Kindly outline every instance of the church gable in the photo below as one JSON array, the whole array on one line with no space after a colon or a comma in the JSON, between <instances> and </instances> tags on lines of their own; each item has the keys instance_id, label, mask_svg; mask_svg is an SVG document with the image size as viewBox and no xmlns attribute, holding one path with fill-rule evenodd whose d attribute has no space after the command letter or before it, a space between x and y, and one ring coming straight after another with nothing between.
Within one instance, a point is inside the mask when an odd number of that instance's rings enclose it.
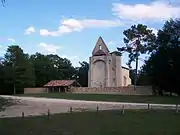
<instances>
[{"instance_id":1,"label":"church gable","mask_svg":"<svg viewBox=\"0 0 180 135\"><path fill-rule=\"evenodd\" d=\"M108 55L109 54L109 50L106 45L101 36L100 36L98 40L99 41L97 41L92 53L93 56Z\"/></svg>"},{"instance_id":2,"label":"church gable","mask_svg":"<svg viewBox=\"0 0 180 135\"><path fill-rule=\"evenodd\" d=\"M121 65L121 53L117 51L110 52L108 48L102 38L103 37L99 37L98 41L97 41L92 53L92 57L90 57L90 62L89 67L90 65L88 76L88 86L91 87L117 87L128 86L130 83L131 85L131 80L129 77L129 70L131 69L126 68Z\"/></svg>"}]
</instances>

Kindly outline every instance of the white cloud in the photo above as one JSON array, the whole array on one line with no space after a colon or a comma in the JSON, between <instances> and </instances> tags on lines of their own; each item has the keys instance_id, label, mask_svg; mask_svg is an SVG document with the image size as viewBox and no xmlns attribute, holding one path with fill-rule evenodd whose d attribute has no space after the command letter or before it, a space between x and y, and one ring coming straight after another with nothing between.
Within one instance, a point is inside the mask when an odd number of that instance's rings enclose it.
<instances>
[{"instance_id":1,"label":"white cloud","mask_svg":"<svg viewBox=\"0 0 180 135\"><path fill-rule=\"evenodd\" d=\"M173 5L177 5L180 4L180 1L178 0L157 0L155 1L161 2L165 2Z\"/></svg>"},{"instance_id":2,"label":"white cloud","mask_svg":"<svg viewBox=\"0 0 180 135\"><path fill-rule=\"evenodd\" d=\"M12 42L13 43L17 42L14 40L15 39L9 38L7 40Z\"/></svg>"},{"instance_id":3,"label":"white cloud","mask_svg":"<svg viewBox=\"0 0 180 135\"><path fill-rule=\"evenodd\" d=\"M117 27L123 25L119 20L105 20L89 19L84 19L82 20L72 19L73 18L69 19L62 20L60 25L57 31L49 31L46 29L41 29L40 31L40 35L45 36L57 36L73 32L79 32L86 28L100 28Z\"/></svg>"},{"instance_id":4,"label":"white cloud","mask_svg":"<svg viewBox=\"0 0 180 135\"><path fill-rule=\"evenodd\" d=\"M30 27L26 29L24 34L26 35L30 35L30 34L35 32L35 28L32 26L30 26Z\"/></svg>"},{"instance_id":5,"label":"white cloud","mask_svg":"<svg viewBox=\"0 0 180 135\"><path fill-rule=\"evenodd\" d=\"M156 36L158 32L158 30L154 28L153 28L148 28L153 31L151 32L154 33Z\"/></svg>"},{"instance_id":6,"label":"white cloud","mask_svg":"<svg viewBox=\"0 0 180 135\"><path fill-rule=\"evenodd\" d=\"M45 36L58 36L58 33L56 32L49 32L49 31L45 29L41 29L40 31L40 35Z\"/></svg>"},{"instance_id":7,"label":"white cloud","mask_svg":"<svg viewBox=\"0 0 180 135\"><path fill-rule=\"evenodd\" d=\"M113 41L109 41L107 44L107 45L111 45L115 43Z\"/></svg>"},{"instance_id":8,"label":"white cloud","mask_svg":"<svg viewBox=\"0 0 180 135\"><path fill-rule=\"evenodd\" d=\"M42 42L42 43L39 44L39 46L44 53L48 53L49 55L49 53L53 54L57 54L57 52L60 48L61 50L61 46L56 45L52 44L47 44Z\"/></svg>"},{"instance_id":9,"label":"white cloud","mask_svg":"<svg viewBox=\"0 0 180 135\"><path fill-rule=\"evenodd\" d=\"M156 1L149 4L134 4L134 5L118 3L113 4L113 9L112 9L115 15L116 15L120 18L125 20L138 21L145 21L143 20L150 21L160 21L167 20L171 18L176 18L180 17L180 6L176 5L173 5L167 2L160 0L161 1Z\"/></svg>"},{"instance_id":10,"label":"white cloud","mask_svg":"<svg viewBox=\"0 0 180 135\"><path fill-rule=\"evenodd\" d=\"M64 55L60 55L60 57L69 59L74 67L76 67L80 66L79 61L80 63L80 58L77 56L70 56Z\"/></svg>"},{"instance_id":11,"label":"white cloud","mask_svg":"<svg viewBox=\"0 0 180 135\"><path fill-rule=\"evenodd\" d=\"M8 47L6 46L0 45L0 56L3 56L5 54Z\"/></svg>"}]
</instances>

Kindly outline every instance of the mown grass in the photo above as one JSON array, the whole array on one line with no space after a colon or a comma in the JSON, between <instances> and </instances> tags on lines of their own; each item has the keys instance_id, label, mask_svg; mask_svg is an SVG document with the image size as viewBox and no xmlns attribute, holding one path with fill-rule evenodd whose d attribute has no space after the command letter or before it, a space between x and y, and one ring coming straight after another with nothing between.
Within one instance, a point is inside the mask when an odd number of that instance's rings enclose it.
<instances>
[{"instance_id":1,"label":"mown grass","mask_svg":"<svg viewBox=\"0 0 180 135\"><path fill-rule=\"evenodd\" d=\"M94 112L85 112L68 114L64 114L52 115L48 120L47 116L43 116L22 118L8 118L0 119L0 135L180 135L180 115L175 113L171 111L144 111L126 111L123 116L120 111L103 111L98 113Z\"/></svg>"},{"instance_id":2,"label":"mown grass","mask_svg":"<svg viewBox=\"0 0 180 135\"><path fill-rule=\"evenodd\" d=\"M96 101L107 101L124 102L141 103L149 103L166 104L180 104L180 97L172 97L166 96L162 97L158 96L143 96L135 95L137 96L120 95L102 94L79 94L61 93L41 93L39 94L23 94L19 96L23 96L38 97L54 98L65 99L81 100Z\"/></svg>"}]
</instances>

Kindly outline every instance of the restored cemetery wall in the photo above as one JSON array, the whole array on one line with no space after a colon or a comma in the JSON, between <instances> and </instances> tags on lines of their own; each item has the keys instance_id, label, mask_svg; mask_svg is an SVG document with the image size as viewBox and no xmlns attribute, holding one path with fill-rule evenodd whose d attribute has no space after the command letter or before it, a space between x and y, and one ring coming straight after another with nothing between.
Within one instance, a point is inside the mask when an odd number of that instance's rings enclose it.
<instances>
[{"instance_id":1,"label":"restored cemetery wall","mask_svg":"<svg viewBox=\"0 0 180 135\"><path fill-rule=\"evenodd\" d=\"M152 95L152 87L148 86L137 86L135 91L134 92L134 87L130 86L128 87L104 87L100 88L84 87L71 87L69 90L70 93L85 93L89 94L87 93L96 94L113 94L130 95ZM47 92L46 88L42 88L44 87L40 88L24 88L24 92L25 94L28 93L45 93Z\"/></svg>"},{"instance_id":2,"label":"restored cemetery wall","mask_svg":"<svg viewBox=\"0 0 180 135\"><path fill-rule=\"evenodd\" d=\"M148 86L137 86L135 91L134 92L134 87L130 86L128 87L107 87L99 88L83 87L72 87L70 90L70 92L75 93L90 93L94 94L92 93L97 94L115 94L130 95L152 95L152 87Z\"/></svg>"},{"instance_id":3,"label":"restored cemetery wall","mask_svg":"<svg viewBox=\"0 0 180 135\"><path fill-rule=\"evenodd\" d=\"M46 88L41 87L43 88L40 87L38 88L24 88L24 94L29 93L46 93L47 92Z\"/></svg>"}]
</instances>

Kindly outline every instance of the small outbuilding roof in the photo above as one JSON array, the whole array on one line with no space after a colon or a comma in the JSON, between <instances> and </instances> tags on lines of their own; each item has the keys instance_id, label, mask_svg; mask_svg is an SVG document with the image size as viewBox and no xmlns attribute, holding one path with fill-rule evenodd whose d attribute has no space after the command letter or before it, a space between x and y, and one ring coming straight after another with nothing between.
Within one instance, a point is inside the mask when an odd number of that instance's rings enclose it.
<instances>
[{"instance_id":1,"label":"small outbuilding roof","mask_svg":"<svg viewBox=\"0 0 180 135\"><path fill-rule=\"evenodd\" d=\"M122 66L122 68L127 70L131 70L132 69Z\"/></svg>"},{"instance_id":2,"label":"small outbuilding roof","mask_svg":"<svg viewBox=\"0 0 180 135\"><path fill-rule=\"evenodd\" d=\"M69 86L74 84L75 83L79 86L81 85L75 80L53 80L44 85L44 87L52 87L65 86Z\"/></svg>"}]
</instances>

